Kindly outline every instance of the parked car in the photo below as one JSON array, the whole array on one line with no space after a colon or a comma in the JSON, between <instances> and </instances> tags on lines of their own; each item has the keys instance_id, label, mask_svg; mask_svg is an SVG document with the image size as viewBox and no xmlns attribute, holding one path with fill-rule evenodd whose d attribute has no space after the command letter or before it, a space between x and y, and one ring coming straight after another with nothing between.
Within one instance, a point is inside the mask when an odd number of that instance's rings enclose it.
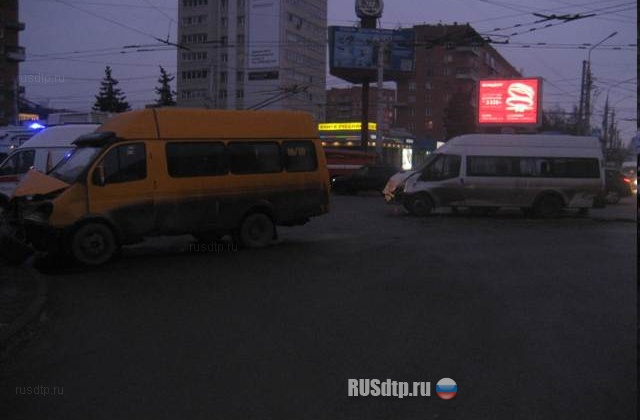
<instances>
[{"instance_id":1,"label":"parked car","mask_svg":"<svg viewBox=\"0 0 640 420\"><path fill-rule=\"evenodd\" d=\"M619 171L611 169L605 169L605 179L606 199L608 203L613 204L618 203L622 197L628 196L632 195L632 180Z\"/></svg>"},{"instance_id":2,"label":"parked car","mask_svg":"<svg viewBox=\"0 0 640 420\"><path fill-rule=\"evenodd\" d=\"M622 163L621 170L622 174L631 180L631 187L634 193L637 192L637 183L638 161L627 161Z\"/></svg>"},{"instance_id":3,"label":"parked car","mask_svg":"<svg viewBox=\"0 0 640 420\"><path fill-rule=\"evenodd\" d=\"M382 191L387 182L391 176L397 173L397 168L389 166L375 165L365 165L350 174L344 176L332 178L332 187L335 192L342 193L354 194L360 191L365 191L369 190Z\"/></svg>"}]
</instances>

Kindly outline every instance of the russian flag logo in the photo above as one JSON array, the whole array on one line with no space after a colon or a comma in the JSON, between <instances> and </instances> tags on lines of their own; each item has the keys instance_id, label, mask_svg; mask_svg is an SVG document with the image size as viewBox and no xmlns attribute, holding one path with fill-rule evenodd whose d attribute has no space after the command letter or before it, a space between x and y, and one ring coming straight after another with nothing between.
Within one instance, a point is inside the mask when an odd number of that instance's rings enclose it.
<instances>
[{"instance_id":1,"label":"russian flag logo","mask_svg":"<svg viewBox=\"0 0 640 420\"><path fill-rule=\"evenodd\" d=\"M437 382L436 387L436 392L438 396L442 399L447 400L451 399L455 397L457 393L457 384L453 379L449 378L444 378Z\"/></svg>"}]
</instances>

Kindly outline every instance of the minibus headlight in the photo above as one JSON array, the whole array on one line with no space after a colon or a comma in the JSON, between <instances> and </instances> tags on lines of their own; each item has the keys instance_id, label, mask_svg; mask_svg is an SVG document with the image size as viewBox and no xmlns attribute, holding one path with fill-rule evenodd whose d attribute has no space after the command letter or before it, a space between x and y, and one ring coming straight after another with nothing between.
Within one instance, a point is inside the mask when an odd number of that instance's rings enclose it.
<instances>
[{"instance_id":1,"label":"minibus headlight","mask_svg":"<svg viewBox=\"0 0 640 420\"><path fill-rule=\"evenodd\" d=\"M48 203L44 203L29 209L25 209L23 216L23 219L38 223L46 223L48 220L53 210L53 205L49 201Z\"/></svg>"}]
</instances>

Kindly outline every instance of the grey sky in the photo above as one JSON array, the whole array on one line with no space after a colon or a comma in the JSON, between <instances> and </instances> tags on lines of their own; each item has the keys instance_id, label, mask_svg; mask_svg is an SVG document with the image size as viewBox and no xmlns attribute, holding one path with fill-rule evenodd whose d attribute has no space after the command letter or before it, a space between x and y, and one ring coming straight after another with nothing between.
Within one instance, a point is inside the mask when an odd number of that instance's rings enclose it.
<instances>
[{"instance_id":1,"label":"grey sky","mask_svg":"<svg viewBox=\"0 0 640 420\"><path fill-rule=\"evenodd\" d=\"M592 123L600 123L607 92L616 113L625 143L635 133L637 77L636 48L637 14L635 1L611 0L500 0L386 0L382 23L383 28L409 27L418 24L469 22L475 29L497 41L510 40L508 45L494 44L495 48L527 76L544 77L544 108L558 105L569 111L579 100L581 63L587 58L589 48L617 30L618 34L591 51L591 60L597 95ZM177 0L20 0L20 20L28 25L21 35L21 44L27 48L27 61L21 64L21 84L26 85L26 98L53 106L87 110L91 107L106 65L110 65L133 108L155 101L154 91L160 64L173 74L176 70L176 48L163 47L154 37L176 41ZM351 26L357 22L353 0L329 0L328 17L330 25ZM596 15L564 23L558 20L534 23L542 18L534 16L535 12L547 15ZM329 76L326 87L349 86L344 82ZM136 48L122 48L131 45L143 46Z\"/></svg>"}]
</instances>

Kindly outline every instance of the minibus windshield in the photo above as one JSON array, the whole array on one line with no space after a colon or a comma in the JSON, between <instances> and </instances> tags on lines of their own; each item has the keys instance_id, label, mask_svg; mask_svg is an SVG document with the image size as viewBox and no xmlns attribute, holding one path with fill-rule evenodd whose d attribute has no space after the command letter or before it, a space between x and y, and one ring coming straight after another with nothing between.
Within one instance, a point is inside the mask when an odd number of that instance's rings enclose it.
<instances>
[{"instance_id":1,"label":"minibus windshield","mask_svg":"<svg viewBox=\"0 0 640 420\"><path fill-rule=\"evenodd\" d=\"M65 158L49 172L49 175L70 184L76 181L77 179L92 162L97 155L101 152L102 148L96 147L81 147L74 150L69 156Z\"/></svg>"}]
</instances>

